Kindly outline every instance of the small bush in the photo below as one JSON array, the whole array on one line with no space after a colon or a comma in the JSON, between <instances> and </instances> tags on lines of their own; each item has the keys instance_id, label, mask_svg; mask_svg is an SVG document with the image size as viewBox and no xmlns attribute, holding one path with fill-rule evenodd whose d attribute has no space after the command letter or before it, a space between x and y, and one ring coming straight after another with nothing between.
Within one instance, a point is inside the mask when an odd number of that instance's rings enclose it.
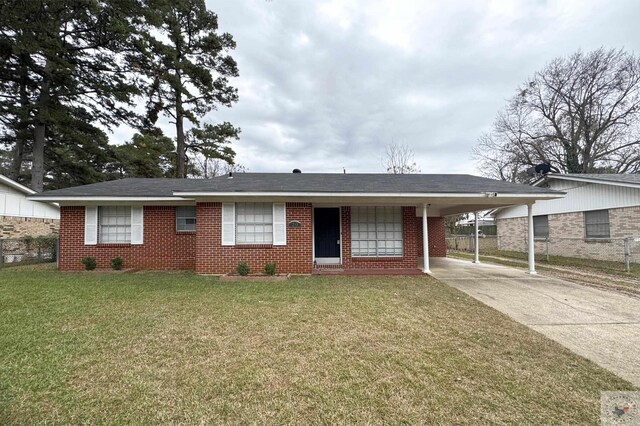
<instances>
[{"instance_id":1,"label":"small bush","mask_svg":"<svg viewBox=\"0 0 640 426\"><path fill-rule=\"evenodd\" d=\"M81 261L84 266L85 266L85 270L92 270L96 269L97 265L96 259L93 257L84 257Z\"/></svg>"},{"instance_id":2,"label":"small bush","mask_svg":"<svg viewBox=\"0 0 640 426\"><path fill-rule=\"evenodd\" d=\"M236 269L237 273L242 276L246 276L249 274L250 270L250 268L247 262L242 261L242 262L239 263Z\"/></svg>"},{"instance_id":3,"label":"small bush","mask_svg":"<svg viewBox=\"0 0 640 426\"><path fill-rule=\"evenodd\" d=\"M112 269L117 270L121 270L123 267L123 262L122 258L118 257L111 259L111 265Z\"/></svg>"},{"instance_id":4,"label":"small bush","mask_svg":"<svg viewBox=\"0 0 640 426\"><path fill-rule=\"evenodd\" d=\"M52 250L56 248L58 236L56 235L49 235L45 236L39 236L35 238L34 239L35 246L38 248Z\"/></svg>"},{"instance_id":5,"label":"small bush","mask_svg":"<svg viewBox=\"0 0 640 426\"><path fill-rule=\"evenodd\" d=\"M266 274L272 276L276 274L276 263L274 262L270 262L265 265L264 270Z\"/></svg>"}]
</instances>

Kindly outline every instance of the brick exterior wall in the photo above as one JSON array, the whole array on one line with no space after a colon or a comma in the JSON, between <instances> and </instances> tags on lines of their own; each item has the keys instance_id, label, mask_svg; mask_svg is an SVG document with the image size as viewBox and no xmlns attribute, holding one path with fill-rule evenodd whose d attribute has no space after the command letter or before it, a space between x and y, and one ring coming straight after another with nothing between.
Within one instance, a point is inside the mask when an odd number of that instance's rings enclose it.
<instances>
[{"instance_id":1,"label":"brick exterior wall","mask_svg":"<svg viewBox=\"0 0 640 426\"><path fill-rule=\"evenodd\" d=\"M85 210L83 206L79 207L61 207L59 266L60 270L71 271L85 269L80 260L87 255L96 258L98 268L110 268L110 260L116 257L121 257L124 262L124 268L177 270L195 270L195 255L196 237L195 233L176 232L176 219L175 206L144 206L144 244L140 245L122 244L110 244L84 245L84 226Z\"/></svg>"},{"instance_id":2,"label":"brick exterior wall","mask_svg":"<svg viewBox=\"0 0 640 426\"><path fill-rule=\"evenodd\" d=\"M548 215L549 233L549 254L554 255L606 260L623 261L624 257L624 237L640 237L640 206L627 208L609 209L610 239L596 240L585 238L584 217L583 212L575 212L559 214ZM527 251L527 217L497 219L498 239L498 246L500 250ZM536 239L534 243L536 253L546 253L546 242L542 239Z\"/></svg>"},{"instance_id":3,"label":"brick exterior wall","mask_svg":"<svg viewBox=\"0 0 640 426\"><path fill-rule=\"evenodd\" d=\"M29 236L34 237L41 236L45 236L58 233L59 227L59 219L28 218L11 216L0 216L0 239L12 239L21 238Z\"/></svg>"},{"instance_id":4,"label":"brick exterior wall","mask_svg":"<svg viewBox=\"0 0 640 426\"><path fill-rule=\"evenodd\" d=\"M418 267L418 258L423 256L422 217L416 217L416 207L402 207L403 227L403 257L397 257L378 258L358 257L351 257L351 218L350 207L342 206L342 264L345 269L409 269ZM444 218L439 217L428 218L429 243L430 257L446 257L446 252Z\"/></svg>"},{"instance_id":5,"label":"brick exterior wall","mask_svg":"<svg viewBox=\"0 0 640 426\"><path fill-rule=\"evenodd\" d=\"M444 217L429 217L428 220L429 257L446 257L446 245L445 222ZM417 233L418 237L417 241L418 247L418 257L423 257L423 237L422 232L423 228L422 221L422 217L417 217Z\"/></svg>"},{"instance_id":6,"label":"brick exterior wall","mask_svg":"<svg viewBox=\"0 0 640 426\"><path fill-rule=\"evenodd\" d=\"M240 261L246 261L253 273L261 273L268 262L276 262L278 273L310 274L313 270L313 237L312 216L313 206L309 203L286 203L287 224L291 221L299 221L301 226L297 228L287 228L287 246L252 245L221 246L221 202L197 203L196 210L196 233L178 233L175 229L175 206L144 206L144 245L118 244L101 244L90 246L84 246L84 207L61 207L60 257L59 269L67 271L82 270L81 259L86 256L96 257L98 268L109 268L111 258L122 257L125 268L192 270L201 274L226 274L234 271ZM346 206L341 208L343 269L405 269L418 267L418 258L422 256L422 218L416 216L416 207L402 207L404 244L402 257L376 258L351 258L351 220L350 207ZM445 257L446 253L444 217L428 218L431 257Z\"/></svg>"},{"instance_id":7,"label":"brick exterior wall","mask_svg":"<svg viewBox=\"0 0 640 426\"><path fill-rule=\"evenodd\" d=\"M342 206L342 243L341 247L342 251L342 264L345 269L404 269L417 267L417 234L415 212L415 207L402 207L403 229L403 257L351 257L351 210L349 206Z\"/></svg>"},{"instance_id":8,"label":"brick exterior wall","mask_svg":"<svg viewBox=\"0 0 640 426\"><path fill-rule=\"evenodd\" d=\"M221 220L222 208L221 203L197 203L197 223L196 244L197 256L195 269L198 274L223 274L233 272L240 261L244 261L248 263L252 273L262 273L267 262L276 262L278 273L311 274L313 265L312 256L312 208L310 203L286 203L286 217L287 223L296 219L302 225L298 228L287 228L287 242L286 246L260 245L221 246Z\"/></svg>"}]
</instances>

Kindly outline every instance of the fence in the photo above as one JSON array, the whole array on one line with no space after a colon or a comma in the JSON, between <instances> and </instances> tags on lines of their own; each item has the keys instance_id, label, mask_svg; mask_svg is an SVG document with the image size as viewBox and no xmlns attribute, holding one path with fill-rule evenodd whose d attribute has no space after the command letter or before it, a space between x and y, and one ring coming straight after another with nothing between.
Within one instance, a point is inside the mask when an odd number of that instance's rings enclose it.
<instances>
[{"instance_id":1,"label":"fence","mask_svg":"<svg viewBox=\"0 0 640 426\"><path fill-rule=\"evenodd\" d=\"M53 262L57 262L58 242L58 236L44 236L42 237L27 237L12 239L0 239L0 268L5 267L36 263Z\"/></svg>"},{"instance_id":2,"label":"fence","mask_svg":"<svg viewBox=\"0 0 640 426\"><path fill-rule=\"evenodd\" d=\"M537 260L546 262L571 266L588 266L627 270L640 270L640 238L634 237L625 238L600 239L566 238L536 238L533 243ZM528 244L527 238L520 238L509 235L507 236L486 236L479 239L479 251L481 255L498 256L519 259L526 259ZM473 253L475 249L475 240L474 235L454 235L446 238L447 252L468 252Z\"/></svg>"}]
</instances>

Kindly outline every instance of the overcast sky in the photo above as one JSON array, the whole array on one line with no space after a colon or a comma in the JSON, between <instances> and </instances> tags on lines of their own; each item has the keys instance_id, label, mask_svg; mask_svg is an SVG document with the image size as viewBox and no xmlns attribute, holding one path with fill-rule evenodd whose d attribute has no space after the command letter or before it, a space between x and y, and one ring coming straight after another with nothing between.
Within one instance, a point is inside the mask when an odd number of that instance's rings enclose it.
<instances>
[{"instance_id":1,"label":"overcast sky","mask_svg":"<svg viewBox=\"0 0 640 426\"><path fill-rule=\"evenodd\" d=\"M213 122L227 120L242 128L241 140L235 144L237 161L253 172L288 172L295 167L307 172L341 172L343 167L349 172L382 172L381 158L387 145L393 141L410 146L423 173L479 173L470 153L479 136L489 129L496 114L521 83L555 57L567 55L579 49L590 50L600 47L620 47L640 53L640 0L504 1L345 0L337 1L272 0L208 0L209 8L218 14L221 29L232 34L238 45L233 55L238 63L241 76L232 82L239 90L239 102L230 109L223 108L206 118Z\"/></svg>"}]
</instances>

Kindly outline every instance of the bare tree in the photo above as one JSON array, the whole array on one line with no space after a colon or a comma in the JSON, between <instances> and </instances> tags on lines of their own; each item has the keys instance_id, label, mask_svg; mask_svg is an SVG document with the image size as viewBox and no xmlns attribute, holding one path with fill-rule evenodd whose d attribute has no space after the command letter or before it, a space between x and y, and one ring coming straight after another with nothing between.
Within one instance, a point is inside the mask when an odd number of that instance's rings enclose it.
<instances>
[{"instance_id":1,"label":"bare tree","mask_svg":"<svg viewBox=\"0 0 640 426\"><path fill-rule=\"evenodd\" d=\"M566 58L556 58L519 88L504 110L498 114L491 132L481 136L473 155L478 161L483 174L509 181L528 181L527 169L537 164L548 163L554 172L569 173L640 173L640 59L622 50L609 50L602 48L589 53L578 52Z\"/></svg>"},{"instance_id":2,"label":"bare tree","mask_svg":"<svg viewBox=\"0 0 640 426\"><path fill-rule=\"evenodd\" d=\"M220 158L211 158L200 154L189 156L193 176L208 179L230 173L244 173L249 170L242 164L232 164Z\"/></svg>"},{"instance_id":3,"label":"bare tree","mask_svg":"<svg viewBox=\"0 0 640 426\"><path fill-rule=\"evenodd\" d=\"M414 159L414 152L408 145L399 145L394 142L386 146L385 154L382 159L382 165L388 173L397 174L403 174L420 173L421 171Z\"/></svg>"}]
</instances>

